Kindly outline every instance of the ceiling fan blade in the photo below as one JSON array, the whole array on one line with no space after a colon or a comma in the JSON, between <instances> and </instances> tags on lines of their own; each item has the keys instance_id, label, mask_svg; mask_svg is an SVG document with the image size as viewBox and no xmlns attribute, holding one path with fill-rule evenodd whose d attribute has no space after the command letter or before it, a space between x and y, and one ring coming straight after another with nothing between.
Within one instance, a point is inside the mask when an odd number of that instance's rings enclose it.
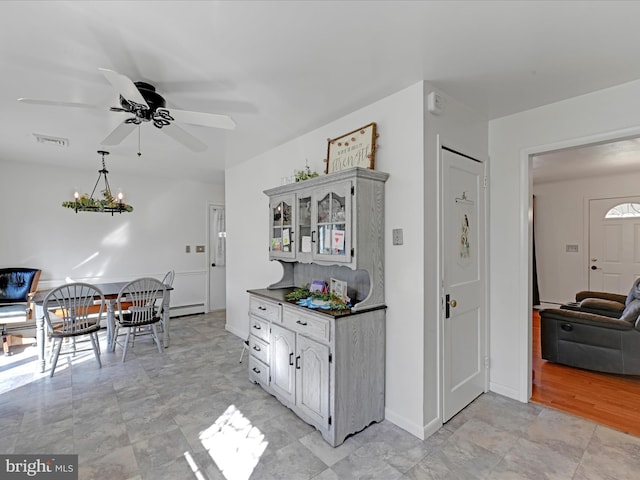
<instances>
[{"instance_id":1,"label":"ceiling fan blade","mask_svg":"<svg viewBox=\"0 0 640 480\"><path fill-rule=\"evenodd\" d=\"M120 144L123 140L135 130L136 125L132 123L127 123L123 122L116 127L101 143L103 145L107 145L111 146Z\"/></svg>"},{"instance_id":2,"label":"ceiling fan blade","mask_svg":"<svg viewBox=\"0 0 640 480\"><path fill-rule=\"evenodd\" d=\"M148 104L132 80L131 80L126 76L111 70L102 68L99 69L120 95L128 101L132 101L141 105L145 105L148 109Z\"/></svg>"},{"instance_id":3,"label":"ceiling fan blade","mask_svg":"<svg viewBox=\"0 0 640 480\"><path fill-rule=\"evenodd\" d=\"M160 130L178 142L195 152L201 152L207 150L207 145L180 127L172 123L161 128Z\"/></svg>"},{"instance_id":4,"label":"ceiling fan blade","mask_svg":"<svg viewBox=\"0 0 640 480\"><path fill-rule=\"evenodd\" d=\"M94 109L100 109L104 107L101 107L96 105L88 104L77 102L72 102L56 101L35 99L29 98L18 98L18 101L22 103L41 105L50 106L58 106L79 108Z\"/></svg>"},{"instance_id":5,"label":"ceiling fan blade","mask_svg":"<svg viewBox=\"0 0 640 480\"><path fill-rule=\"evenodd\" d=\"M216 128L231 129L229 130L235 129L236 125L232 118L226 115L215 114L172 109L167 109L172 117L179 122Z\"/></svg>"}]
</instances>

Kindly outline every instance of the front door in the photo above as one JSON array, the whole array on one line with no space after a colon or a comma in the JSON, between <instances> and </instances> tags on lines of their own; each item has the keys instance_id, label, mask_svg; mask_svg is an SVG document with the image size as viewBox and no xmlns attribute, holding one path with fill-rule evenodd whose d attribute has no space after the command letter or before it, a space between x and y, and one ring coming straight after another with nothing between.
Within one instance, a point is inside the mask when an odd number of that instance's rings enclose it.
<instances>
[{"instance_id":1,"label":"front door","mask_svg":"<svg viewBox=\"0 0 640 480\"><path fill-rule=\"evenodd\" d=\"M443 304L443 360L442 364L443 422L447 421L485 391L487 383L486 352L486 337L485 224L484 163L442 148L442 197L441 201L443 273L442 286Z\"/></svg>"},{"instance_id":2,"label":"front door","mask_svg":"<svg viewBox=\"0 0 640 480\"><path fill-rule=\"evenodd\" d=\"M636 278L640 277L640 197L624 197L622 198L594 199L589 200L589 290L617 293L626 295Z\"/></svg>"}]
</instances>

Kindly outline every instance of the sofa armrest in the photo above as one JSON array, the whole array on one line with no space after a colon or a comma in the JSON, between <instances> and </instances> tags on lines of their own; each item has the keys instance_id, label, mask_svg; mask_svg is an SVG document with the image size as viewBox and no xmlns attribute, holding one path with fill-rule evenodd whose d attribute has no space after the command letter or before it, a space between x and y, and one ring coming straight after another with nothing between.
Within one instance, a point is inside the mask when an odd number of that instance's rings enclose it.
<instances>
[{"instance_id":1,"label":"sofa armrest","mask_svg":"<svg viewBox=\"0 0 640 480\"><path fill-rule=\"evenodd\" d=\"M545 309L540 311L540 315L542 319L556 320L562 322L567 322L618 330L631 330L635 327L629 322L605 316L579 311L560 309Z\"/></svg>"},{"instance_id":2,"label":"sofa armrest","mask_svg":"<svg viewBox=\"0 0 640 480\"><path fill-rule=\"evenodd\" d=\"M576 302L580 302L587 298L595 298L599 299L608 300L625 304L627 296L625 295L606 292L588 291L581 291L575 294Z\"/></svg>"}]
</instances>

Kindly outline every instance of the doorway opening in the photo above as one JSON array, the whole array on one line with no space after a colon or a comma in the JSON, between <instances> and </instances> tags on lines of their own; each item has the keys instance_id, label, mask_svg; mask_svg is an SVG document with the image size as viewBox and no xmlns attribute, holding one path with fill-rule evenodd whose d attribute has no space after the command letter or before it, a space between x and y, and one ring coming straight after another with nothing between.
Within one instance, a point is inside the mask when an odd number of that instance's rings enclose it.
<instances>
[{"instance_id":1,"label":"doorway opening","mask_svg":"<svg viewBox=\"0 0 640 480\"><path fill-rule=\"evenodd\" d=\"M528 195L533 215L529 222L529 270L530 292L535 289L533 271L537 273L540 296L538 308L551 307L574 300L576 291L592 289L591 269L597 262L591 254L589 204L592 199L620 197L637 195L637 183L640 179L640 139L637 132L631 135L618 132L597 138L577 140L555 148L541 148L528 152ZM585 403L581 401L579 392L588 392L592 403L600 400L610 405L608 412L617 400L607 397L606 381L621 381L621 388L637 398L640 387L639 380L603 374L552 364L545 365L539 349L539 326L530 294L529 344L529 399L619 429L630 422L619 422L619 412L615 415L593 416L592 412L598 408L585 408ZM640 434L640 424L635 430L629 433ZM535 208L532 200L535 194Z\"/></svg>"}]
</instances>

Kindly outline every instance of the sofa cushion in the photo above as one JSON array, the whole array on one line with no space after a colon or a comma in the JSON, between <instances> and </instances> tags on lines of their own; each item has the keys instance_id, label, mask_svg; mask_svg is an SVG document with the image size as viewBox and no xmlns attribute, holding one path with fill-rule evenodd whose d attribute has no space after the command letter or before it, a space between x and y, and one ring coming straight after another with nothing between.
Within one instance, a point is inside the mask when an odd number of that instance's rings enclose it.
<instances>
[{"instance_id":1,"label":"sofa cushion","mask_svg":"<svg viewBox=\"0 0 640 480\"><path fill-rule=\"evenodd\" d=\"M635 299L634 301L628 302L620 318L620 320L629 322L635 326L636 321L640 315L640 299Z\"/></svg>"},{"instance_id":2,"label":"sofa cushion","mask_svg":"<svg viewBox=\"0 0 640 480\"><path fill-rule=\"evenodd\" d=\"M0 324L2 324L3 319L19 317L26 317L28 308L25 304L0 304Z\"/></svg>"},{"instance_id":3,"label":"sofa cushion","mask_svg":"<svg viewBox=\"0 0 640 480\"><path fill-rule=\"evenodd\" d=\"M640 277L634 281L634 283L630 290L626 300L625 305L628 305L635 300L640 300Z\"/></svg>"},{"instance_id":4,"label":"sofa cushion","mask_svg":"<svg viewBox=\"0 0 640 480\"><path fill-rule=\"evenodd\" d=\"M586 298L578 303L578 309L593 313L619 318L625 310L625 304L612 300L597 298Z\"/></svg>"},{"instance_id":5,"label":"sofa cushion","mask_svg":"<svg viewBox=\"0 0 640 480\"><path fill-rule=\"evenodd\" d=\"M0 270L0 304L5 303L24 302L28 301L28 297L34 278L39 270L35 269L21 268L4 268Z\"/></svg>"}]
</instances>

